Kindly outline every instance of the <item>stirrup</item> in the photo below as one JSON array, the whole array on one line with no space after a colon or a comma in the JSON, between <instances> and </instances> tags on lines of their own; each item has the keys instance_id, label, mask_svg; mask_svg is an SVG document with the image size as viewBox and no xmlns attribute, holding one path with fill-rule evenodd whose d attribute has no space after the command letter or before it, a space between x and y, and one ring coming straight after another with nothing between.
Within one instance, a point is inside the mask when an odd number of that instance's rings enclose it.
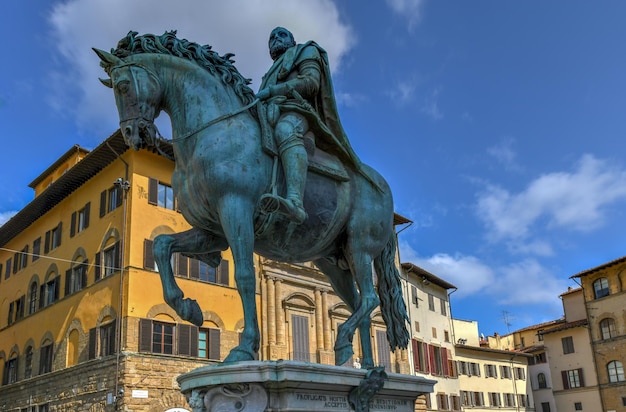
<instances>
[{"instance_id":1,"label":"stirrup","mask_svg":"<svg viewBox=\"0 0 626 412\"><path fill-rule=\"evenodd\" d=\"M269 214L277 212L286 216L296 224L301 224L306 220L307 216L306 212L301 205L299 205L291 199L286 199L273 194L263 194L259 201L259 207L262 213Z\"/></svg>"}]
</instances>

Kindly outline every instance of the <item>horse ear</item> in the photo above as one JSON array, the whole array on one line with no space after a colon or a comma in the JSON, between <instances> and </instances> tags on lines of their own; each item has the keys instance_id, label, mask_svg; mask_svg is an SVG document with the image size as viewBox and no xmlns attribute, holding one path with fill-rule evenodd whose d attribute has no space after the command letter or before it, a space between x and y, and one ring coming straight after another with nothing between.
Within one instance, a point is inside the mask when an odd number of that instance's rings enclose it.
<instances>
[{"instance_id":1,"label":"horse ear","mask_svg":"<svg viewBox=\"0 0 626 412\"><path fill-rule=\"evenodd\" d=\"M110 78L106 79L99 78L100 82L104 85L109 88L112 88L112 80Z\"/></svg>"},{"instance_id":2,"label":"horse ear","mask_svg":"<svg viewBox=\"0 0 626 412\"><path fill-rule=\"evenodd\" d=\"M91 49L100 57L102 61L111 66L116 66L122 64L123 64L123 60L116 56L108 52L99 49L93 48Z\"/></svg>"}]
</instances>

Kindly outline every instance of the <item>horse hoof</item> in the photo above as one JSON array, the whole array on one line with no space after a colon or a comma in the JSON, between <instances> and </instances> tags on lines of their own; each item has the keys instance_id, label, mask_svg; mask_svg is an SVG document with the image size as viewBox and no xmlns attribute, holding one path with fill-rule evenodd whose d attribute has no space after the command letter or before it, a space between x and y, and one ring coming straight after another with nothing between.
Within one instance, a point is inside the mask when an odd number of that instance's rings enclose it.
<instances>
[{"instance_id":1,"label":"horse hoof","mask_svg":"<svg viewBox=\"0 0 626 412\"><path fill-rule=\"evenodd\" d=\"M199 305L195 300L186 298L188 299L184 299L184 305L186 310L185 316L180 316L184 318L183 319L188 321L197 326L202 326L203 322L203 315Z\"/></svg>"},{"instance_id":2,"label":"horse hoof","mask_svg":"<svg viewBox=\"0 0 626 412\"><path fill-rule=\"evenodd\" d=\"M336 366L340 366L346 363L354 354L353 349L351 344L349 344L339 348L335 348L335 364Z\"/></svg>"},{"instance_id":3,"label":"horse hoof","mask_svg":"<svg viewBox=\"0 0 626 412\"><path fill-rule=\"evenodd\" d=\"M230 352L228 356L224 359L223 363L229 363L243 361L247 361L254 360L254 355L250 352L246 350L242 349L238 347L234 347Z\"/></svg>"}]
</instances>

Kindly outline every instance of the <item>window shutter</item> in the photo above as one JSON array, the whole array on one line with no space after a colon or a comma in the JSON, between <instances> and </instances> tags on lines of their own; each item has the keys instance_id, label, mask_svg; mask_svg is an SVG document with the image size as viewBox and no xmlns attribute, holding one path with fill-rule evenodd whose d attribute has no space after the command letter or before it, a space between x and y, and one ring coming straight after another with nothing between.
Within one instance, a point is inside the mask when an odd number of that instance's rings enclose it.
<instances>
[{"instance_id":1,"label":"window shutter","mask_svg":"<svg viewBox=\"0 0 626 412\"><path fill-rule=\"evenodd\" d=\"M152 320L148 319L139 319L139 352L152 352Z\"/></svg>"},{"instance_id":2,"label":"window shutter","mask_svg":"<svg viewBox=\"0 0 626 412\"><path fill-rule=\"evenodd\" d=\"M435 347L431 345L428 345L429 360L430 368L430 372L434 374L437 370L435 360Z\"/></svg>"},{"instance_id":3,"label":"window shutter","mask_svg":"<svg viewBox=\"0 0 626 412\"><path fill-rule=\"evenodd\" d=\"M62 236L62 222L59 222L58 227L57 235L58 233L57 246L58 248L61 244Z\"/></svg>"},{"instance_id":4,"label":"window shutter","mask_svg":"<svg viewBox=\"0 0 626 412\"><path fill-rule=\"evenodd\" d=\"M77 211L73 212L71 216L70 233L70 237L72 237L75 235L76 231L76 223Z\"/></svg>"},{"instance_id":5,"label":"window shutter","mask_svg":"<svg viewBox=\"0 0 626 412\"><path fill-rule=\"evenodd\" d=\"M50 249L50 241L51 231L47 231L45 234L44 249L44 253L48 253Z\"/></svg>"},{"instance_id":6,"label":"window shutter","mask_svg":"<svg viewBox=\"0 0 626 412\"><path fill-rule=\"evenodd\" d=\"M581 387L585 387L585 384L583 374L583 370L584 369L580 368L578 370L580 385Z\"/></svg>"},{"instance_id":7,"label":"window shutter","mask_svg":"<svg viewBox=\"0 0 626 412\"><path fill-rule=\"evenodd\" d=\"M46 286L44 282L42 285L40 285L39 303L39 307L40 309L44 307L46 299L45 293L46 289Z\"/></svg>"},{"instance_id":8,"label":"window shutter","mask_svg":"<svg viewBox=\"0 0 626 412\"><path fill-rule=\"evenodd\" d=\"M54 301L56 301L59 299L60 287L61 276L59 274L54 280Z\"/></svg>"},{"instance_id":9,"label":"window shutter","mask_svg":"<svg viewBox=\"0 0 626 412\"><path fill-rule=\"evenodd\" d=\"M442 347L441 350L442 359L442 363L443 375L446 376L450 376L450 371L448 361L448 354L447 349Z\"/></svg>"},{"instance_id":10,"label":"window shutter","mask_svg":"<svg viewBox=\"0 0 626 412\"><path fill-rule=\"evenodd\" d=\"M67 270L65 274L66 278L65 279L65 292L64 296L68 296L70 293L70 286L72 269L71 268Z\"/></svg>"},{"instance_id":11,"label":"window shutter","mask_svg":"<svg viewBox=\"0 0 626 412\"><path fill-rule=\"evenodd\" d=\"M415 371L420 371L419 352L418 348L419 344L418 340L412 339L411 341L412 345L414 368Z\"/></svg>"},{"instance_id":12,"label":"window shutter","mask_svg":"<svg viewBox=\"0 0 626 412\"><path fill-rule=\"evenodd\" d=\"M178 353L181 355L185 355L190 356L190 333L191 325L181 324L178 327Z\"/></svg>"},{"instance_id":13,"label":"window shutter","mask_svg":"<svg viewBox=\"0 0 626 412\"><path fill-rule=\"evenodd\" d=\"M178 276L187 277L188 275L188 264L189 258L179 253L178 256L177 274Z\"/></svg>"},{"instance_id":14,"label":"window shutter","mask_svg":"<svg viewBox=\"0 0 626 412\"><path fill-rule=\"evenodd\" d=\"M116 195L116 208L122 205L123 199L123 191L120 185L115 187Z\"/></svg>"},{"instance_id":15,"label":"window shutter","mask_svg":"<svg viewBox=\"0 0 626 412\"><path fill-rule=\"evenodd\" d=\"M226 260L222 260L219 265L218 270L219 268L219 276L218 283L227 286L229 285L229 268L228 261Z\"/></svg>"},{"instance_id":16,"label":"window shutter","mask_svg":"<svg viewBox=\"0 0 626 412\"><path fill-rule=\"evenodd\" d=\"M97 252L95 256L95 281L99 280L101 276L101 253L99 252Z\"/></svg>"},{"instance_id":17,"label":"window shutter","mask_svg":"<svg viewBox=\"0 0 626 412\"><path fill-rule=\"evenodd\" d=\"M112 332L112 336L108 343L109 345L107 354L112 354L116 353L116 348L117 338L116 340L117 332L117 324L116 320L113 320L110 325L111 325Z\"/></svg>"},{"instance_id":18,"label":"window shutter","mask_svg":"<svg viewBox=\"0 0 626 412\"><path fill-rule=\"evenodd\" d=\"M199 279L199 261L195 259L189 259L189 264L190 278L197 279Z\"/></svg>"},{"instance_id":19,"label":"window shutter","mask_svg":"<svg viewBox=\"0 0 626 412\"><path fill-rule=\"evenodd\" d=\"M87 276L88 264L88 260L85 260L81 265L81 289L86 287L87 285Z\"/></svg>"},{"instance_id":20,"label":"window shutter","mask_svg":"<svg viewBox=\"0 0 626 412\"><path fill-rule=\"evenodd\" d=\"M24 317L25 298L25 295L23 295L19 298L20 304L19 313L17 314L20 319Z\"/></svg>"},{"instance_id":21,"label":"window shutter","mask_svg":"<svg viewBox=\"0 0 626 412\"><path fill-rule=\"evenodd\" d=\"M100 197L100 207L99 216L102 218L106 213L106 209L107 191L105 190L101 192Z\"/></svg>"},{"instance_id":22,"label":"window shutter","mask_svg":"<svg viewBox=\"0 0 626 412\"><path fill-rule=\"evenodd\" d=\"M93 328L89 330L88 356L88 359L93 359L96 357L97 333L97 328Z\"/></svg>"},{"instance_id":23,"label":"window shutter","mask_svg":"<svg viewBox=\"0 0 626 412\"><path fill-rule=\"evenodd\" d=\"M90 202L87 202L84 208L84 228L86 228L89 226L90 214Z\"/></svg>"},{"instance_id":24,"label":"window shutter","mask_svg":"<svg viewBox=\"0 0 626 412\"><path fill-rule=\"evenodd\" d=\"M13 261L13 274L15 274L17 273L20 260L20 253L18 252L14 254Z\"/></svg>"},{"instance_id":25,"label":"window shutter","mask_svg":"<svg viewBox=\"0 0 626 412\"><path fill-rule=\"evenodd\" d=\"M145 238L144 243L144 268L147 269L154 270L155 266L154 256L153 253L153 241Z\"/></svg>"},{"instance_id":26,"label":"window shutter","mask_svg":"<svg viewBox=\"0 0 626 412\"><path fill-rule=\"evenodd\" d=\"M122 250L121 249L121 245L120 241L117 241L114 245L114 263L115 271L121 271L121 254Z\"/></svg>"},{"instance_id":27,"label":"window shutter","mask_svg":"<svg viewBox=\"0 0 626 412\"><path fill-rule=\"evenodd\" d=\"M563 388L565 389L569 389L569 382L568 378L567 371L561 371L562 378L563 384Z\"/></svg>"},{"instance_id":28,"label":"window shutter","mask_svg":"<svg viewBox=\"0 0 626 412\"><path fill-rule=\"evenodd\" d=\"M8 323L9 325L13 323L13 322L14 302L10 302L9 306L8 317Z\"/></svg>"},{"instance_id":29,"label":"window shutter","mask_svg":"<svg viewBox=\"0 0 626 412\"><path fill-rule=\"evenodd\" d=\"M220 360L220 329L208 329L209 341L209 359L216 360Z\"/></svg>"},{"instance_id":30,"label":"window shutter","mask_svg":"<svg viewBox=\"0 0 626 412\"><path fill-rule=\"evenodd\" d=\"M153 205L157 205L158 203L158 180L150 177L149 179L148 192L148 203Z\"/></svg>"}]
</instances>

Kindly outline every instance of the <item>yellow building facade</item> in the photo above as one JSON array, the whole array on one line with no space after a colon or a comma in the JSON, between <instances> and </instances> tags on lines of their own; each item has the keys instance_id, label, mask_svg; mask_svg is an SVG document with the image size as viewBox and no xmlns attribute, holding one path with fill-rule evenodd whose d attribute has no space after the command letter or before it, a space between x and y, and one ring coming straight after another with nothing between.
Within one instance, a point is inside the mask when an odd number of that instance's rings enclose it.
<instances>
[{"instance_id":1,"label":"yellow building facade","mask_svg":"<svg viewBox=\"0 0 626 412\"><path fill-rule=\"evenodd\" d=\"M184 231L191 228L178 211L170 184L174 163L150 150L129 151L118 131L90 152L75 145L31 183L36 198L0 228L0 365L1 369L0 410L27 412L72 411L189 411L175 378L197 367L221 361L238 342L243 325L243 311L234 280L233 260L228 249L217 269L197 260L177 254L171 260L177 283L187 297L199 301L205 320L200 329L184 321L164 302L159 274L152 253L152 242L157 235ZM335 331L350 316L346 305L335 295L324 275L311 264L285 264L254 256L257 273L257 302L262 336L259 360L287 359L334 364ZM389 351L383 320L378 310L373 313L371 333L375 362L385 366L388 372L408 371L408 350ZM353 342L355 354L348 367L361 357L358 332Z\"/></svg>"}]
</instances>

